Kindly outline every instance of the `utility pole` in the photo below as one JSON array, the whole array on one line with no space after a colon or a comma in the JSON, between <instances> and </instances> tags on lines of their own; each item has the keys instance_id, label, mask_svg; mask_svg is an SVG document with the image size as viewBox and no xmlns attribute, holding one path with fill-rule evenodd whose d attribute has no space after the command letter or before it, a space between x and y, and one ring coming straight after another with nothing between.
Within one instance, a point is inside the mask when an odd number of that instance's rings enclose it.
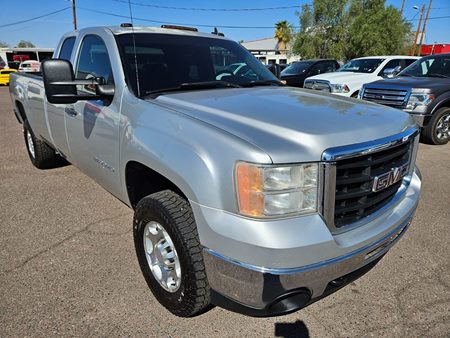
<instances>
[{"instance_id":1,"label":"utility pole","mask_svg":"<svg viewBox=\"0 0 450 338\"><path fill-rule=\"evenodd\" d=\"M426 16L423 26L422 32L419 45L419 57L420 55L421 49L423 41L426 28L426 26L429 16L429 12L430 14L432 4L432 0L430 0L430 1Z\"/></svg>"},{"instance_id":2,"label":"utility pole","mask_svg":"<svg viewBox=\"0 0 450 338\"><path fill-rule=\"evenodd\" d=\"M401 11L401 15L403 18L403 14L405 3L406 0L404 0L402 2Z\"/></svg>"},{"instance_id":3,"label":"utility pole","mask_svg":"<svg viewBox=\"0 0 450 338\"><path fill-rule=\"evenodd\" d=\"M422 24L422 19L425 9L425 5L422 5L421 12L420 16L419 21L416 32L412 47L408 55L415 56L417 44L418 35L420 30L421 22Z\"/></svg>"},{"instance_id":4,"label":"utility pole","mask_svg":"<svg viewBox=\"0 0 450 338\"><path fill-rule=\"evenodd\" d=\"M72 6L73 18L74 30L77 30L77 26L76 9L76 5L75 0L72 0Z\"/></svg>"}]
</instances>

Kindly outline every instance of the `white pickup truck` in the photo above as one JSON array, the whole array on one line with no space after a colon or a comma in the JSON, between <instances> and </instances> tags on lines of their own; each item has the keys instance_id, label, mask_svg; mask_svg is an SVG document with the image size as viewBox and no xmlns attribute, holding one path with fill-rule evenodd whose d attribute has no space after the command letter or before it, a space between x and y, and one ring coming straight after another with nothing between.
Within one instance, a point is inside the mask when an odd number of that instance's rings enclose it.
<instances>
[{"instance_id":1,"label":"white pickup truck","mask_svg":"<svg viewBox=\"0 0 450 338\"><path fill-rule=\"evenodd\" d=\"M364 57L351 60L335 72L317 75L307 78L304 83L304 88L318 90L328 92L339 95L356 98L359 92L364 84L376 81L387 77L391 77L420 58L412 56L374 56L372 57Z\"/></svg>"},{"instance_id":2,"label":"white pickup truck","mask_svg":"<svg viewBox=\"0 0 450 338\"><path fill-rule=\"evenodd\" d=\"M147 284L161 304L178 316L194 316L213 304L251 316L274 316L296 311L334 292L370 270L404 234L410 224L419 201L421 180L415 161L419 137L416 125L409 114L385 106L285 86L251 54L237 43L219 35L202 33L183 27L158 28L125 26L88 28L63 35L52 60L43 61L41 73L12 74L10 90L16 116L23 125L25 141L31 162L38 168L54 167L62 156L134 210L133 232L136 254ZM248 68L244 73L233 73L227 66L243 63Z\"/></svg>"}]
</instances>

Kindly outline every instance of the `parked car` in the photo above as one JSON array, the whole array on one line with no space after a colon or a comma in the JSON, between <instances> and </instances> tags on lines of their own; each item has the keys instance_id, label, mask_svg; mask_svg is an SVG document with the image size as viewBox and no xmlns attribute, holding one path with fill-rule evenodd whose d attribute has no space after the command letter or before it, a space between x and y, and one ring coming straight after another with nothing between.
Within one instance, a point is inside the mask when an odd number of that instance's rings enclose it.
<instances>
[{"instance_id":1,"label":"parked car","mask_svg":"<svg viewBox=\"0 0 450 338\"><path fill-rule=\"evenodd\" d=\"M421 134L424 141L434 144L446 144L450 139L450 54L440 54L425 57L419 60L398 74L397 78L383 80L364 85L360 95L362 99L378 103L400 109L411 114L419 125L423 127Z\"/></svg>"},{"instance_id":2,"label":"parked car","mask_svg":"<svg viewBox=\"0 0 450 338\"><path fill-rule=\"evenodd\" d=\"M275 316L298 310L336 291L369 271L407 231L419 200L422 180L414 162L418 144L418 129L410 116L396 110L365 102L345 99L285 86L249 52L236 42L214 34L199 33L195 29L142 27L135 29L124 27L98 27L81 29L63 36L55 52L56 59L43 61L41 74L12 74L10 90L16 116L23 125L25 143L31 162L38 168L54 167L61 155L134 210L133 231L135 249L142 272L152 292L162 305L178 316L194 316L213 304L251 316ZM252 71L252 77L236 76L229 72L217 80L225 60L246 64ZM69 225L77 219L67 219Z\"/></svg>"},{"instance_id":3,"label":"parked car","mask_svg":"<svg viewBox=\"0 0 450 338\"><path fill-rule=\"evenodd\" d=\"M324 91L339 95L351 97L357 97L360 90L363 84L373 82L381 79L385 77L393 76L397 72L413 63L420 57L406 56L376 56L372 57L364 57L351 60L340 68L337 72L321 75L314 76L307 79L304 86L305 88Z\"/></svg>"},{"instance_id":4,"label":"parked car","mask_svg":"<svg viewBox=\"0 0 450 338\"><path fill-rule=\"evenodd\" d=\"M334 72L340 68L339 64L336 60L326 59L319 59L315 60L307 60L297 61L293 62L281 72L281 79L289 86L299 87L302 88L304 84L305 79L312 76L327 73Z\"/></svg>"},{"instance_id":5,"label":"parked car","mask_svg":"<svg viewBox=\"0 0 450 338\"><path fill-rule=\"evenodd\" d=\"M4 69L0 69L0 85L9 85L10 79L10 74L16 72L16 70L15 69L7 68L2 68Z\"/></svg>"},{"instance_id":6,"label":"parked car","mask_svg":"<svg viewBox=\"0 0 450 338\"><path fill-rule=\"evenodd\" d=\"M29 60L27 61L23 61L20 65L18 69L19 72L39 72L40 70L41 64L39 61Z\"/></svg>"}]
</instances>

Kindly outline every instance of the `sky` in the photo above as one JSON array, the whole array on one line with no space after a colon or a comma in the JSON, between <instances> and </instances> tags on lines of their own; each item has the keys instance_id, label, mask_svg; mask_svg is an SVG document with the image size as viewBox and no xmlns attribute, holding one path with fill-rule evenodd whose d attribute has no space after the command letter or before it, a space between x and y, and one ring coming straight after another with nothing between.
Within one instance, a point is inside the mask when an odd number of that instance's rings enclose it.
<instances>
[{"instance_id":1,"label":"sky","mask_svg":"<svg viewBox=\"0 0 450 338\"><path fill-rule=\"evenodd\" d=\"M282 20L286 20L295 26L299 25L297 12L302 4L311 3L313 0L259 0L255 1L227 0L131 0L134 20L135 25L161 26L159 22L143 21L138 19L161 21L189 25L234 26L259 27L257 28L218 28L228 37L235 40L253 40L273 36L275 23ZM55 47L63 33L73 30L73 22L71 6L71 0L48 0L44 1L28 0L21 0L18 5L12 6L11 0L0 0L0 41L5 42L12 46L16 45L20 40L29 40L37 46L50 48ZM123 22L130 22L128 0L76 0L78 28L107 25L118 25ZM433 0L432 8L427 26L424 43L450 43L450 0ZM421 7L424 3L428 8L429 0L405 0L404 18L411 21L415 31L420 14L413 6ZM141 6L136 4L143 4L155 6L182 7L210 9L231 9L288 7L290 8L252 11L214 11L186 10ZM14 25L10 24L54 12L60 10L64 10L58 13L35 20ZM403 0L387 0L387 4L400 8ZM211 32L214 28L204 27L198 27L200 31ZM435 18L445 16L449 18Z\"/></svg>"}]
</instances>

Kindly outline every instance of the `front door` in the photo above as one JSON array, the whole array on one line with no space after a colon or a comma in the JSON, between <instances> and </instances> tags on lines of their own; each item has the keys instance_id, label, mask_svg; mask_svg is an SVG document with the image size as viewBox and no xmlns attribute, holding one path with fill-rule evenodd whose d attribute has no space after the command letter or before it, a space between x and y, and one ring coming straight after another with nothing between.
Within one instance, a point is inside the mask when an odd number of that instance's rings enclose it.
<instances>
[{"instance_id":1,"label":"front door","mask_svg":"<svg viewBox=\"0 0 450 338\"><path fill-rule=\"evenodd\" d=\"M119 193L120 179L118 172L119 160L119 113L120 107L117 93L113 99L107 101L99 100L82 100L65 108L71 112L66 114L66 128L71 157L76 166L94 179L113 194ZM103 39L96 35L87 35L83 39L75 68L75 78L80 79L87 79L95 77L103 77L106 84L114 84L113 74L107 49ZM89 86L78 86L78 93L86 95L95 94L95 87Z\"/></svg>"}]
</instances>

